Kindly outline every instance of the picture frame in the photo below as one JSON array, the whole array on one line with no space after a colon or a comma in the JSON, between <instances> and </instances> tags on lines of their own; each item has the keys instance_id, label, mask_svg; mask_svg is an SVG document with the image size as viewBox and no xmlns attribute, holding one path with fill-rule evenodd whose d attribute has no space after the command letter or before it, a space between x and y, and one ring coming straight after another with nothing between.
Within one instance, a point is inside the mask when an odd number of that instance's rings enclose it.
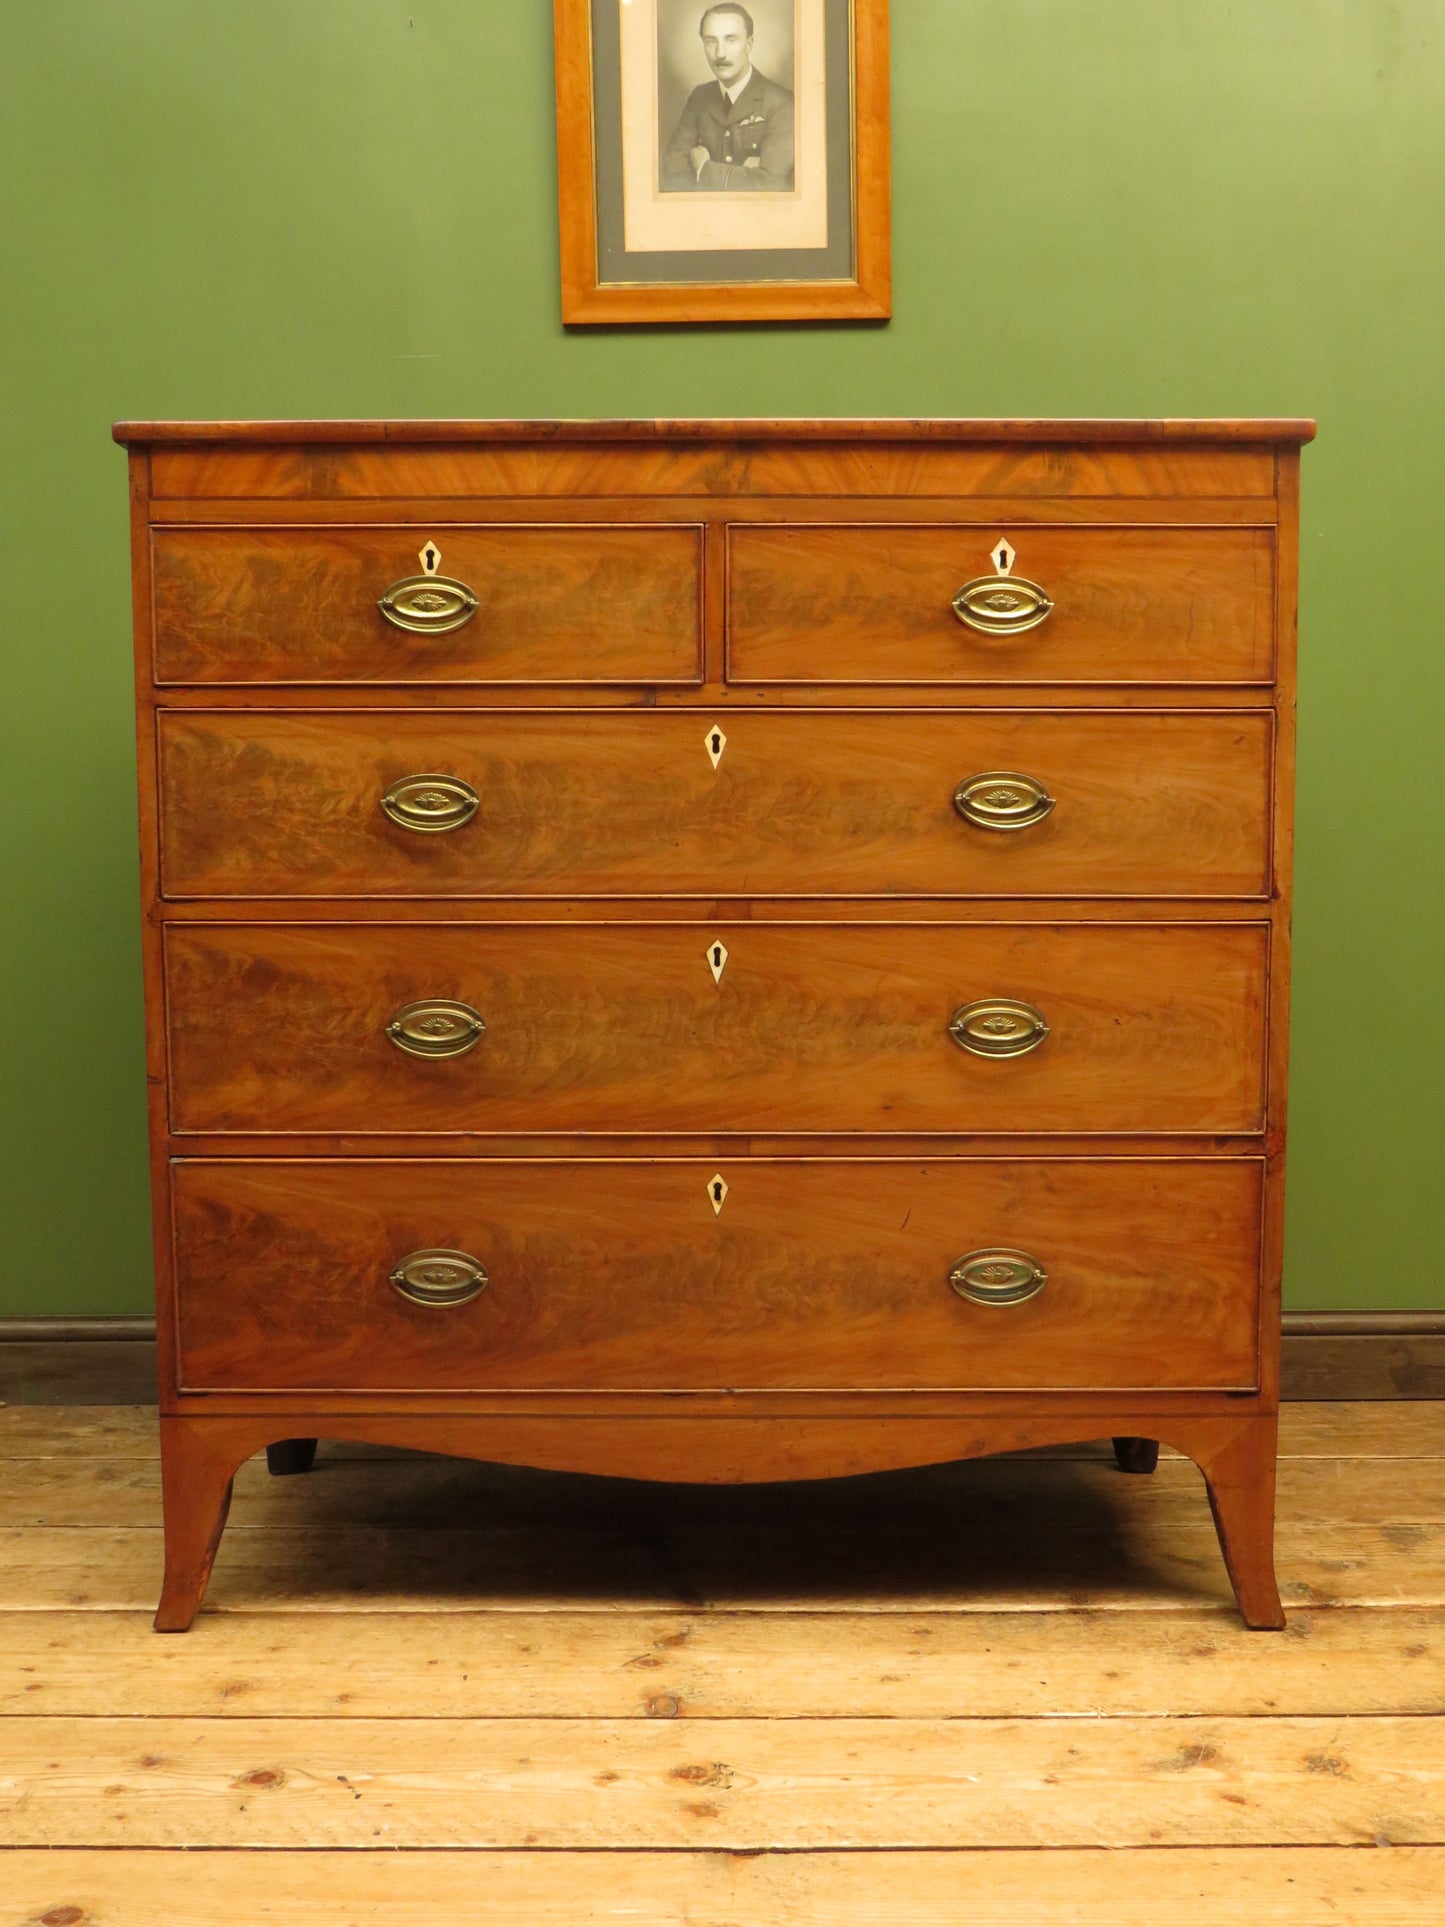
<instances>
[{"instance_id":1,"label":"picture frame","mask_svg":"<svg viewBox=\"0 0 1445 1927\"><path fill-rule=\"evenodd\" d=\"M891 314L888 0L621 0L554 0L562 317L567 325L848 319L883 320Z\"/></svg>"}]
</instances>

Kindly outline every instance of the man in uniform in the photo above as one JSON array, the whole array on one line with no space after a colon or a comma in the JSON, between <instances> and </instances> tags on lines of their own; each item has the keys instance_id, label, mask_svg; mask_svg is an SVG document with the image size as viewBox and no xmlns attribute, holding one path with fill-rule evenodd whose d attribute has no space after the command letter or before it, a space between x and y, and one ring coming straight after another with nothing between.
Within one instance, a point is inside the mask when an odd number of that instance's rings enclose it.
<instances>
[{"instance_id":1,"label":"man in uniform","mask_svg":"<svg viewBox=\"0 0 1445 1927\"><path fill-rule=\"evenodd\" d=\"M754 22L746 8L734 0L721 0L703 13L699 27L703 50L716 81L697 87L689 97L661 163L663 190L789 191L794 182L794 98L791 91L761 75L752 65Z\"/></svg>"}]
</instances>

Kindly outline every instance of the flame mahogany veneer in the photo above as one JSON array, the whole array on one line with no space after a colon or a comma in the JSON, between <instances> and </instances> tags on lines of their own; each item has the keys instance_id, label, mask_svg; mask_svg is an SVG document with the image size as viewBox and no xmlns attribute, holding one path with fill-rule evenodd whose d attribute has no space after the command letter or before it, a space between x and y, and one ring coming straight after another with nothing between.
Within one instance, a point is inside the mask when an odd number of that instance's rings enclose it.
<instances>
[{"instance_id":1,"label":"flame mahogany veneer","mask_svg":"<svg viewBox=\"0 0 1445 1927\"><path fill-rule=\"evenodd\" d=\"M118 424L130 461L166 1561L158 1629L188 1627L202 1599L239 1463L265 1446L276 1470L303 1470L318 1434L580 1471L697 1482L825 1477L1112 1435L1124 1469L1146 1470L1161 1439L1199 1463L1245 1621L1282 1625L1272 1557L1285 1091L1298 459L1310 422L811 422ZM378 604L431 544L476 603L460 626L427 635L392 625ZM458 1303L418 1303L402 1261L427 1249L468 1255ZM968 610L1049 605L1032 629L978 631L951 604L969 582Z\"/></svg>"}]
</instances>

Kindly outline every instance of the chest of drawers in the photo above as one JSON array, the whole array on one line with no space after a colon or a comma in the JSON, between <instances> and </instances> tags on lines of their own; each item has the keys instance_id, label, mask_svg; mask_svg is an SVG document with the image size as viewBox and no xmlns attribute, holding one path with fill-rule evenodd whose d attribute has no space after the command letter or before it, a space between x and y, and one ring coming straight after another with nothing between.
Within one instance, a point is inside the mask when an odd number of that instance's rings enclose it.
<instances>
[{"instance_id":1,"label":"chest of drawers","mask_svg":"<svg viewBox=\"0 0 1445 1927\"><path fill-rule=\"evenodd\" d=\"M120 424L130 461L166 1561L158 1628L184 1630L201 1602L238 1464L265 1446L276 1470L304 1467L319 1434L596 1473L708 1482L831 1476L1112 1435L1124 1470L1148 1469L1161 1439L1199 1463L1244 1619L1282 1625L1272 1559L1286 1039L1297 475L1309 422L933 422Z\"/></svg>"}]
</instances>

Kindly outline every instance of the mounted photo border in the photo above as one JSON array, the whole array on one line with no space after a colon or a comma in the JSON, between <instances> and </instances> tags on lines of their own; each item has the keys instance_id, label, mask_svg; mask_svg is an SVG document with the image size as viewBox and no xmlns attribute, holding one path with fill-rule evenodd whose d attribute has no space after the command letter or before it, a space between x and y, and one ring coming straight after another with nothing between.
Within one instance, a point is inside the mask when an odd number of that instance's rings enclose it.
<instances>
[{"instance_id":1,"label":"mounted photo border","mask_svg":"<svg viewBox=\"0 0 1445 1927\"><path fill-rule=\"evenodd\" d=\"M891 312L888 0L728 0L709 8L704 0L554 0L563 320L567 325L888 318Z\"/></svg>"}]
</instances>

